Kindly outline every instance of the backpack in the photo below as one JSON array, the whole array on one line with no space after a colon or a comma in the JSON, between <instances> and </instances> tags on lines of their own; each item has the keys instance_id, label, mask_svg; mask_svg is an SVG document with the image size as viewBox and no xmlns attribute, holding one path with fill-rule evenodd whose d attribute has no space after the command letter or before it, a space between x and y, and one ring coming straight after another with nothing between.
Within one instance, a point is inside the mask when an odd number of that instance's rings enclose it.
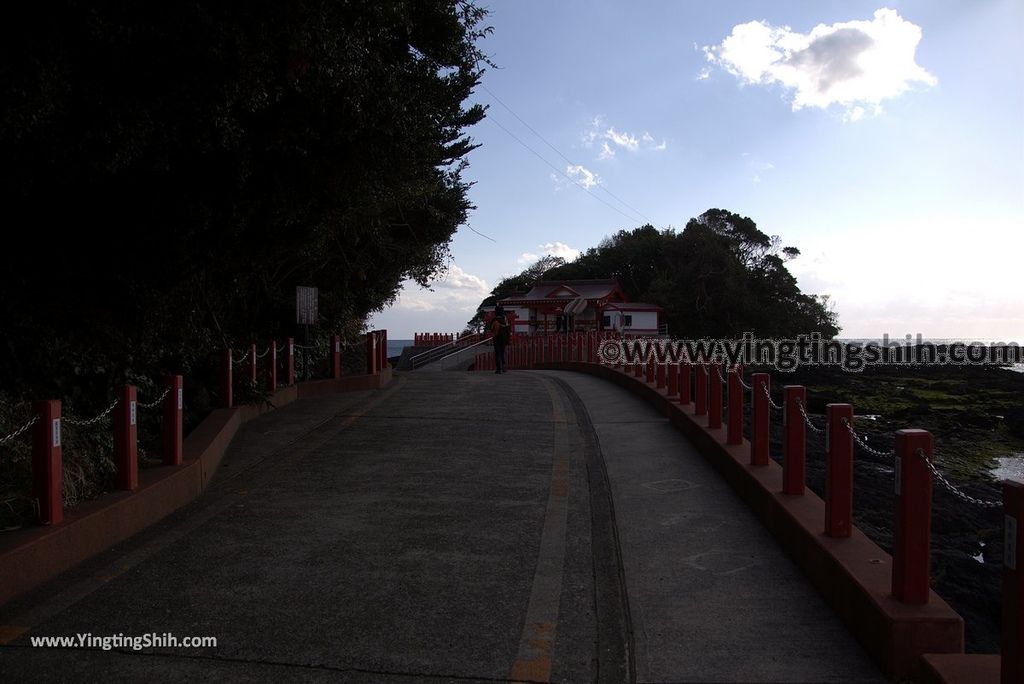
<instances>
[{"instance_id":1,"label":"backpack","mask_svg":"<svg viewBox=\"0 0 1024 684\"><path fill-rule=\"evenodd\" d=\"M494 334L494 343L498 344L507 345L510 340L510 326L502 319L495 319L499 326L498 332Z\"/></svg>"}]
</instances>

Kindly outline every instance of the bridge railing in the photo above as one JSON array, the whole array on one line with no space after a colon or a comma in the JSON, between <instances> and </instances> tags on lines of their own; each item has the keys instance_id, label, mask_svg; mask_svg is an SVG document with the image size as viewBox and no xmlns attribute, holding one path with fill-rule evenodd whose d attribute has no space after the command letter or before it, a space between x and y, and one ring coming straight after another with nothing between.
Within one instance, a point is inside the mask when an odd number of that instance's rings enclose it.
<instances>
[{"instance_id":1,"label":"bridge railing","mask_svg":"<svg viewBox=\"0 0 1024 684\"><path fill-rule=\"evenodd\" d=\"M87 419L62 413L62 401L54 399L32 402L28 420L0 437L0 447L22 439L31 441L31 497L37 521L50 526L64 520L66 475L63 462L62 435L66 427L74 430L108 423L113 444L114 484L117 490L135 491L139 482L138 422L142 411L160 411L162 416L160 442L163 465L178 466L182 464L184 390L183 375L167 375L163 381L163 393L149 401L139 401L138 386L130 384L117 386L113 400L102 412ZM243 354L237 356L230 346L222 349L219 381L222 407L233 408L236 389L238 381L247 381L251 389L264 389L271 395L282 385L296 385L301 378L311 379L311 364L326 363L330 379L342 379L342 355L344 347L365 349L366 374L377 375L387 366L387 330L366 332L365 343L344 345L339 335L331 335L326 354L314 347L302 347L289 337L280 347L274 339L259 353L256 344L250 344ZM244 376L236 377L235 367L244 368ZM307 354L297 355L296 349L304 350Z\"/></svg>"},{"instance_id":2,"label":"bridge railing","mask_svg":"<svg viewBox=\"0 0 1024 684\"><path fill-rule=\"evenodd\" d=\"M435 345L416 345L420 346L432 346L434 347L411 357L410 361L411 367L415 369L442 359L450 354L486 341L490 338L478 333L473 333L456 337L450 335L448 340Z\"/></svg>"}]
</instances>

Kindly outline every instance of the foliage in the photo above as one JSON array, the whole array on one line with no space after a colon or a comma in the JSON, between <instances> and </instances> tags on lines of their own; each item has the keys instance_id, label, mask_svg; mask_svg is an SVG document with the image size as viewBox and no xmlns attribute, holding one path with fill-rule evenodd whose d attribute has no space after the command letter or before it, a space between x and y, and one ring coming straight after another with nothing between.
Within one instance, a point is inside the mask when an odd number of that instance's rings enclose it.
<instances>
[{"instance_id":1,"label":"foliage","mask_svg":"<svg viewBox=\"0 0 1024 684\"><path fill-rule=\"evenodd\" d=\"M545 255L518 274L503 278L480 304L475 314L467 323L466 331L476 331L480 329L484 320L484 307L491 306L499 299L518 293L523 294L530 290L537 281L542 280L547 272L566 263L565 258L552 255Z\"/></svg>"},{"instance_id":2,"label":"foliage","mask_svg":"<svg viewBox=\"0 0 1024 684\"><path fill-rule=\"evenodd\" d=\"M491 303L523 283L531 284L539 279L560 280L617 278L630 300L662 305L669 329L676 337L733 337L749 331L763 337L794 336L801 333L819 332L828 339L838 333L835 313L829 309L827 297L803 294L784 263L800 254L795 247L782 247L778 237L765 235L751 219L720 209L711 209L689 221L682 232L645 225L630 231L622 230L569 263L532 267L518 276L503 281L482 305Z\"/></svg>"}]
</instances>

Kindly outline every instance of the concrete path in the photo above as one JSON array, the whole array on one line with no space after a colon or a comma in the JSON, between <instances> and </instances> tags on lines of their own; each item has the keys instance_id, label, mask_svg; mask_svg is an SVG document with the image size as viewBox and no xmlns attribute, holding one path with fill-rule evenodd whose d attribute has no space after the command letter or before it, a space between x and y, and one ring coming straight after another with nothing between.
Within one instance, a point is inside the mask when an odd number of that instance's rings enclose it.
<instances>
[{"instance_id":1,"label":"concrete path","mask_svg":"<svg viewBox=\"0 0 1024 684\"><path fill-rule=\"evenodd\" d=\"M0 670L5 681L180 681L184 680L412 682L463 681L869 681L879 677L859 648L745 509L666 422L622 390L584 375L513 372L500 376L490 373L405 374L385 390L297 402L245 426L210 490L197 503L0 611ZM32 648L32 636L216 636L217 645L197 648Z\"/></svg>"}]
</instances>

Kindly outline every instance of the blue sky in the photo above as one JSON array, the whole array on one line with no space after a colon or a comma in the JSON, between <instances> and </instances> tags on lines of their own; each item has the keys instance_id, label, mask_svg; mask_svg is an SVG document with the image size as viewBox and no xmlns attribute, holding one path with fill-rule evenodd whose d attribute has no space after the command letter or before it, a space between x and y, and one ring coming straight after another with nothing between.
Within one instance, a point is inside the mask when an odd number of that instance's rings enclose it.
<instances>
[{"instance_id":1,"label":"blue sky","mask_svg":"<svg viewBox=\"0 0 1024 684\"><path fill-rule=\"evenodd\" d=\"M470 154L471 198L477 208L454 238L449 273L428 291L408 284L396 304L370 321L398 340L416 331L459 331L481 300L503 276L515 274L544 252L570 257L617 231L645 224L682 229L688 220L715 206L751 217L763 231L802 251L789 265L804 292L831 295L845 337L904 336L994 338L1024 342L1024 291L1019 276L1024 216L1024 3L1017 1L812 2L554 1L519 0L490 4L492 33L480 45L500 68L488 70L473 99L489 106L488 118L468 132L481 147Z\"/></svg>"}]
</instances>

